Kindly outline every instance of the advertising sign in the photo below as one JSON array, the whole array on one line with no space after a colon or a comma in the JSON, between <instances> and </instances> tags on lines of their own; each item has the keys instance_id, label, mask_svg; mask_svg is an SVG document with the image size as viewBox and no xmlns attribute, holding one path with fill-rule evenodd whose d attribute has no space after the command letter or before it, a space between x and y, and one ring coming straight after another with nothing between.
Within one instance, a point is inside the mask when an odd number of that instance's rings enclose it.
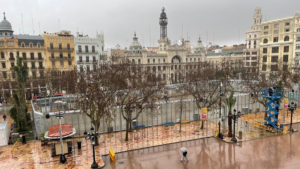
<instances>
[{"instance_id":1,"label":"advertising sign","mask_svg":"<svg viewBox=\"0 0 300 169\"><path fill-rule=\"evenodd\" d=\"M201 118L202 120L206 120L207 118L207 108L202 108L201 111Z\"/></svg>"},{"instance_id":2,"label":"advertising sign","mask_svg":"<svg viewBox=\"0 0 300 169\"><path fill-rule=\"evenodd\" d=\"M284 110L285 109L289 108L288 107L288 98L285 98L283 101Z\"/></svg>"}]
</instances>

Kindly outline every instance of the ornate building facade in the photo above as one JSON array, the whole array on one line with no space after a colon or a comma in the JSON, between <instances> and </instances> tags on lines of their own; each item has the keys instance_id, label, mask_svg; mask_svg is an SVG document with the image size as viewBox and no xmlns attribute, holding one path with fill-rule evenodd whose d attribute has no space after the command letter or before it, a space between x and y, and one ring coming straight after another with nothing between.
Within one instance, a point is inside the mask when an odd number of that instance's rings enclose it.
<instances>
[{"instance_id":1,"label":"ornate building facade","mask_svg":"<svg viewBox=\"0 0 300 169\"><path fill-rule=\"evenodd\" d=\"M46 55L45 54L44 41L41 36L21 35L13 35L13 31L14 32L10 23L5 16L3 20L0 24L0 68L0 87L2 90L1 94L2 96L6 93L12 95L13 91L17 88L16 79L16 75L12 68L16 65L17 57L17 52L19 52L19 57L23 59L22 64L28 68L28 81L26 86L27 94L27 99L29 99L36 95L40 94L40 88L44 86L38 79L44 76L45 60Z\"/></svg>"},{"instance_id":2,"label":"ornate building facade","mask_svg":"<svg viewBox=\"0 0 300 169\"><path fill-rule=\"evenodd\" d=\"M262 31L261 29L260 54L261 55L260 62L260 66L261 72L267 75L273 71L282 70L286 71L287 70L292 70L289 68L298 67L300 58L300 14L298 11L294 16L267 21L261 23ZM299 72L296 68L294 71Z\"/></svg>"},{"instance_id":3,"label":"ornate building facade","mask_svg":"<svg viewBox=\"0 0 300 169\"><path fill-rule=\"evenodd\" d=\"M243 57L244 67L246 68L246 72L249 73L257 72L259 64L258 63L260 59L260 46L261 26L262 18L263 16L261 11L261 7L257 7L255 10L253 18L253 22L251 27L246 33L246 49L244 49L244 53Z\"/></svg>"},{"instance_id":4,"label":"ornate building facade","mask_svg":"<svg viewBox=\"0 0 300 169\"><path fill-rule=\"evenodd\" d=\"M82 34L77 33L77 35L75 38L75 46L76 52L75 56L76 56L77 69L82 71L85 70L92 70L93 68L93 64L99 63L104 60L106 56L104 52L104 34L102 33L98 33L97 31L96 36L96 38L91 38L86 35L86 36L80 35Z\"/></svg>"},{"instance_id":5,"label":"ornate building facade","mask_svg":"<svg viewBox=\"0 0 300 169\"><path fill-rule=\"evenodd\" d=\"M185 70L192 69L196 69L199 62L203 62L206 61L206 56L204 47L203 46L200 37L195 48L192 53L190 42L182 40L183 43L181 45L175 44L171 45L171 40L167 36L167 26L168 22L166 13L163 7L159 20L160 28L160 38L158 41L158 45L154 50L150 50L149 46L147 49L141 45L135 32L134 35L133 40L129 48L130 49L125 48L124 53L124 58L141 65L149 71L155 72L157 79L165 80L167 84L179 83L179 76L185 76L186 74Z\"/></svg>"}]
</instances>

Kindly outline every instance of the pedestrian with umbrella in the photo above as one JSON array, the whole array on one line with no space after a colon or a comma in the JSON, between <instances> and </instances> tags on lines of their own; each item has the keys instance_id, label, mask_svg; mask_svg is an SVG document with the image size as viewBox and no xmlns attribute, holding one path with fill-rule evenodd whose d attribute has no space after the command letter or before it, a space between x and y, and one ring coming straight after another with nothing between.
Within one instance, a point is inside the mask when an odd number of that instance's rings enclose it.
<instances>
[{"instance_id":1,"label":"pedestrian with umbrella","mask_svg":"<svg viewBox=\"0 0 300 169\"><path fill-rule=\"evenodd\" d=\"M6 120L6 115L4 113L3 118L5 122Z\"/></svg>"},{"instance_id":2,"label":"pedestrian with umbrella","mask_svg":"<svg viewBox=\"0 0 300 169\"><path fill-rule=\"evenodd\" d=\"M181 163L185 157L187 161L189 161L187 157L187 149L185 147L181 147L180 150L183 154L182 158L181 159Z\"/></svg>"}]
</instances>

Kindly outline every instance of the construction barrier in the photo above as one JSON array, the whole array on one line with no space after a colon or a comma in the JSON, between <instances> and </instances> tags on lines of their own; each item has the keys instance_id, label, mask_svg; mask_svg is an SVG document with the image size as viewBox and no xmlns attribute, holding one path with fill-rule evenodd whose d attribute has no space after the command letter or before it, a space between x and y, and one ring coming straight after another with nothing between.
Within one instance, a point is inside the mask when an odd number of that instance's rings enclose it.
<instances>
[{"instance_id":1,"label":"construction barrier","mask_svg":"<svg viewBox=\"0 0 300 169\"><path fill-rule=\"evenodd\" d=\"M109 155L111 159L113 162L114 164L115 160L115 154L113 150L111 148L109 151Z\"/></svg>"}]
</instances>

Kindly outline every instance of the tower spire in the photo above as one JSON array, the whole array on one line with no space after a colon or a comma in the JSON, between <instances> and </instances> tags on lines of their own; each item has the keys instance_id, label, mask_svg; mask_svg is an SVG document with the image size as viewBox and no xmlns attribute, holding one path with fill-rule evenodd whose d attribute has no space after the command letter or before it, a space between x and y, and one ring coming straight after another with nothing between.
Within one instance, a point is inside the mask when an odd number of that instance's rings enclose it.
<instances>
[{"instance_id":1,"label":"tower spire","mask_svg":"<svg viewBox=\"0 0 300 169\"><path fill-rule=\"evenodd\" d=\"M5 13L6 12L3 12L4 16L5 21L6 20Z\"/></svg>"}]
</instances>

